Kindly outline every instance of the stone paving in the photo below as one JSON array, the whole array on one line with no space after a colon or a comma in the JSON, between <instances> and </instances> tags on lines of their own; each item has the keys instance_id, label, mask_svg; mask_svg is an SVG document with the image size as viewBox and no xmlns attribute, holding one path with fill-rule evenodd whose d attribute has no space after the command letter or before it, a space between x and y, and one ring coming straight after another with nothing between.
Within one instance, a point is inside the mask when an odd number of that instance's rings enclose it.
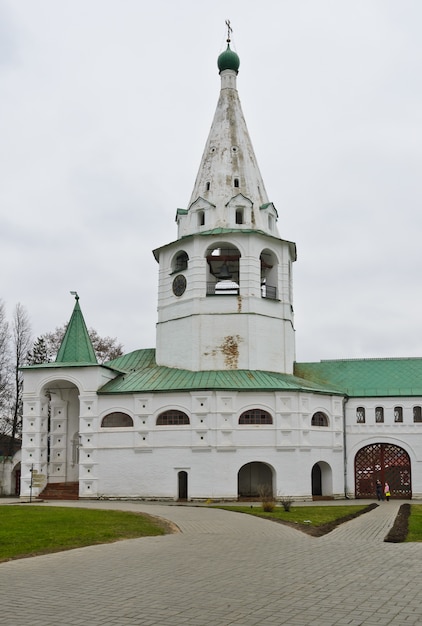
<instances>
[{"instance_id":1,"label":"stone paving","mask_svg":"<svg viewBox=\"0 0 422 626\"><path fill-rule=\"evenodd\" d=\"M177 524L181 532L167 536L136 539L0 564L0 624L10 626L220 626L287 625L291 626L374 625L408 626L422 623L422 595L421 590L422 544L389 544L382 542L396 516L400 503L396 501L384 502L375 510L341 526L322 538L313 538L291 528L264 520L211 508L130 502L80 502L62 502L57 505L143 511L169 520Z\"/></svg>"}]
</instances>

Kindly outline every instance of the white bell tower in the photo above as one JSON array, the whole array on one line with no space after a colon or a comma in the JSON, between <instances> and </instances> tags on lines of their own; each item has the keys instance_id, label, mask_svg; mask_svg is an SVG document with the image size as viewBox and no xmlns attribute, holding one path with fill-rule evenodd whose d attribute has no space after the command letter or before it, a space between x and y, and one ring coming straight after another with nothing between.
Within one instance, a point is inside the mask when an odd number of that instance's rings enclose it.
<instances>
[{"instance_id":1,"label":"white bell tower","mask_svg":"<svg viewBox=\"0 0 422 626\"><path fill-rule=\"evenodd\" d=\"M159 265L158 315L156 360L159 365L196 371L237 369L271 371L292 374L295 355L292 291L292 264L296 258L295 244L280 238L277 227L278 214L273 204L268 199L241 108L236 83L240 61L237 54L230 49L230 27L227 48L217 59L222 88L188 208L177 210L178 240L153 251Z\"/></svg>"}]
</instances>

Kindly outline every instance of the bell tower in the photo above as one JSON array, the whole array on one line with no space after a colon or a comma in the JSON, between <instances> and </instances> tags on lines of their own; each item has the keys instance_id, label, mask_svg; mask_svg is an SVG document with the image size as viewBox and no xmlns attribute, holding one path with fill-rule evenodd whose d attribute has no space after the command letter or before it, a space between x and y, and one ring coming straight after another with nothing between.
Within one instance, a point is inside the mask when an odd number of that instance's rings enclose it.
<instances>
[{"instance_id":1,"label":"bell tower","mask_svg":"<svg viewBox=\"0 0 422 626\"><path fill-rule=\"evenodd\" d=\"M190 200L186 209L177 209L178 239L155 250L154 255L159 265L158 312L156 360L159 365L196 371L237 369L271 371L292 374L295 355L292 291L292 264L296 259L296 244L280 238L277 227L278 214L274 205L269 201L256 159L243 114L236 85L240 62L239 57L230 47L230 27L228 23L227 49L217 58L221 84L219 99Z\"/></svg>"}]
</instances>

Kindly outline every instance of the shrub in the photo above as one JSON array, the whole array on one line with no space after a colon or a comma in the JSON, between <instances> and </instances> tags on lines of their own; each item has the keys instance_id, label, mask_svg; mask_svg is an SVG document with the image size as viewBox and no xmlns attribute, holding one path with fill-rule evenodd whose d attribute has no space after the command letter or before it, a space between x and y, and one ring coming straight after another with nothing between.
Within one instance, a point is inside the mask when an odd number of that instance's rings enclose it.
<instances>
[{"instance_id":1,"label":"shrub","mask_svg":"<svg viewBox=\"0 0 422 626\"><path fill-rule=\"evenodd\" d=\"M258 488L258 493L260 497L263 511L268 512L273 512L276 506L276 501L273 493L271 488L267 485L260 485Z\"/></svg>"},{"instance_id":2,"label":"shrub","mask_svg":"<svg viewBox=\"0 0 422 626\"><path fill-rule=\"evenodd\" d=\"M281 496L280 498L280 502L284 510L284 511L289 512L294 501L292 497L290 496Z\"/></svg>"}]
</instances>

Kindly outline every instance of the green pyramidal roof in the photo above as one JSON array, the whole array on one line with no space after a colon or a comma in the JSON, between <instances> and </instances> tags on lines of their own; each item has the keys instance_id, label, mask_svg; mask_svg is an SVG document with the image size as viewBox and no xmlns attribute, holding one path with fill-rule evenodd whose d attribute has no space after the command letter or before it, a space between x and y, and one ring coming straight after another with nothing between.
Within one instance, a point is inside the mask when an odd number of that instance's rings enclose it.
<instances>
[{"instance_id":1,"label":"green pyramidal roof","mask_svg":"<svg viewBox=\"0 0 422 626\"><path fill-rule=\"evenodd\" d=\"M79 304L79 298L76 294L76 300L74 309L56 358L56 363L63 363L98 364L89 334Z\"/></svg>"}]
</instances>

